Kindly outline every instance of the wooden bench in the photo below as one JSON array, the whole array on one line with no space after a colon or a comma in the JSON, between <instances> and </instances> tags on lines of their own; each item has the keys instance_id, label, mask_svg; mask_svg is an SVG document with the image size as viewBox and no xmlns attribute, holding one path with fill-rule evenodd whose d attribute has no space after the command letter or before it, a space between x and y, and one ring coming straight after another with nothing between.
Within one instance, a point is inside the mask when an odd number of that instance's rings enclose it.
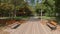
<instances>
[{"instance_id":1,"label":"wooden bench","mask_svg":"<svg viewBox=\"0 0 60 34\"><path fill-rule=\"evenodd\" d=\"M15 29L20 25L20 24L16 22L7 26L10 28Z\"/></svg>"},{"instance_id":2,"label":"wooden bench","mask_svg":"<svg viewBox=\"0 0 60 34\"><path fill-rule=\"evenodd\" d=\"M57 26L57 22L53 20L49 20L47 24L48 27L52 30L56 30Z\"/></svg>"}]
</instances>

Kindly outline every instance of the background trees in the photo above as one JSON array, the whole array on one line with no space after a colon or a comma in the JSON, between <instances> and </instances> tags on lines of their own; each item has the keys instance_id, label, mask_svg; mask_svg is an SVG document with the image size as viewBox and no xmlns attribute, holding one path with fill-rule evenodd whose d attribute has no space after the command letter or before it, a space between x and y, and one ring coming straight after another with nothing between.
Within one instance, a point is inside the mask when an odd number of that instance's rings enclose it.
<instances>
[{"instance_id":1,"label":"background trees","mask_svg":"<svg viewBox=\"0 0 60 34\"><path fill-rule=\"evenodd\" d=\"M41 12L45 12L45 16L50 17L55 17L56 16L55 7L55 1L53 0L42 0L42 2L40 3L37 2L36 5L36 9L41 9L40 11L40 13L42 9L44 11ZM38 11L38 13L39 13L39 12Z\"/></svg>"},{"instance_id":2,"label":"background trees","mask_svg":"<svg viewBox=\"0 0 60 34\"><path fill-rule=\"evenodd\" d=\"M14 9L14 5L7 3L1 3L0 6L0 14L4 16L8 16L9 14L9 17L11 13Z\"/></svg>"},{"instance_id":3,"label":"background trees","mask_svg":"<svg viewBox=\"0 0 60 34\"><path fill-rule=\"evenodd\" d=\"M59 13L60 13L60 4L59 4L60 2L59 2L60 0L58 1L58 0L42 0L42 1L38 2L39 0L37 0L37 1L36 0L31 0L31 4L33 4L32 6L30 5L26 2L24 0L0 0L0 14L2 16L3 15L3 16L15 17L16 16L16 14L18 12L18 10L20 10L20 8L24 8L26 5L32 11L33 14L36 14L36 9L38 13L37 14L39 13L40 14L39 12L41 12L41 10L43 10L43 12L45 12L45 16L48 16L48 17L56 17L58 20L60 16ZM38 10L38 9L40 9ZM29 0L30 1L30 0ZM36 1L36 2L35 2ZM56 8L56 9L55 9ZM40 11L39 10L40 10ZM38 12L39 11L39 12ZM13 14L14 13L14 14Z\"/></svg>"},{"instance_id":4,"label":"background trees","mask_svg":"<svg viewBox=\"0 0 60 34\"><path fill-rule=\"evenodd\" d=\"M60 25L60 0L55 0L55 4L56 8L55 7L56 15L57 15L56 18Z\"/></svg>"},{"instance_id":5,"label":"background trees","mask_svg":"<svg viewBox=\"0 0 60 34\"><path fill-rule=\"evenodd\" d=\"M0 7L0 15L2 15L6 17L6 15L7 17L9 13L10 18L12 15L12 17L16 16L16 11L20 9L18 8L20 8L24 7L24 3L26 3L22 0L23 1L19 0L0 0L1 1L0 4L1 2ZM13 15L13 13L14 13L14 14Z\"/></svg>"},{"instance_id":6,"label":"background trees","mask_svg":"<svg viewBox=\"0 0 60 34\"><path fill-rule=\"evenodd\" d=\"M35 0L33 0L30 2L36 6L30 6L27 4L27 2L25 2L24 0L1 0L1 5L2 3L5 3L5 5L4 5L6 8L5 9L3 9L4 10L6 9L6 10L9 10L10 11L11 10L11 13L15 13L14 16L16 16L16 13L17 11L16 10L19 10L19 8L23 8L24 6L29 6L29 7L32 7L35 12L37 9L40 9L42 10L45 11L45 14L46 16L55 16L56 12L55 12L55 1L54 0L42 0L42 1L40 1L40 3L38 2L38 0L35 2ZM7 9L7 7L9 8ZM11 10L12 7L12 10ZM35 3L35 4L34 3ZM6 5L6 6L5 5ZM3 8L3 7L2 8ZM32 9L31 9L32 10ZM33 11L32 12L33 12Z\"/></svg>"}]
</instances>

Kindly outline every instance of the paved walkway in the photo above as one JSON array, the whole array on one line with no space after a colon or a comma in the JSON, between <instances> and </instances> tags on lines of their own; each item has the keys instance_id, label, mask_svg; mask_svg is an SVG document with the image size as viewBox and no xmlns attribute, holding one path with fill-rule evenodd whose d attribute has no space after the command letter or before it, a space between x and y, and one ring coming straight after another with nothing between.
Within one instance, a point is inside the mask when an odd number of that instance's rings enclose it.
<instances>
[{"instance_id":1,"label":"paved walkway","mask_svg":"<svg viewBox=\"0 0 60 34\"><path fill-rule=\"evenodd\" d=\"M11 33L9 34L60 34L60 31L51 31L49 27L45 25L41 24L39 20L35 20L37 21L27 21L27 23L21 24L18 28L14 29L6 29L3 31L7 31Z\"/></svg>"}]
</instances>

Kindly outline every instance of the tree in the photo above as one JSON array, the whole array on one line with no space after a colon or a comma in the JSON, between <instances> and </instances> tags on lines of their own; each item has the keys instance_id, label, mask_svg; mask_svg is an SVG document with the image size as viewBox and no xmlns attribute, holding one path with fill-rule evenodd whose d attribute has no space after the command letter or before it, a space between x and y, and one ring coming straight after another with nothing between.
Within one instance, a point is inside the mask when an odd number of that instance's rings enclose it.
<instances>
[{"instance_id":1,"label":"tree","mask_svg":"<svg viewBox=\"0 0 60 34\"><path fill-rule=\"evenodd\" d=\"M55 15L55 1L53 0L46 0L42 3L46 6L46 9L45 9L49 15L50 16L54 15L53 16Z\"/></svg>"},{"instance_id":2,"label":"tree","mask_svg":"<svg viewBox=\"0 0 60 34\"><path fill-rule=\"evenodd\" d=\"M28 6L26 2L23 1L25 0L4 0L0 2L5 3L9 3L7 5L14 5L13 8L14 8L12 12L11 10L11 13L14 13L13 17L17 17L16 16L17 9L18 11L20 7L21 8L25 6L25 5ZM9 6L5 7L7 8ZM3 8L3 7L2 6L2 8ZM9 9L9 11L10 11L10 10Z\"/></svg>"},{"instance_id":3,"label":"tree","mask_svg":"<svg viewBox=\"0 0 60 34\"><path fill-rule=\"evenodd\" d=\"M57 13L56 19L59 23L60 25L60 0L55 0L55 4L56 8L55 6L56 15Z\"/></svg>"},{"instance_id":4,"label":"tree","mask_svg":"<svg viewBox=\"0 0 60 34\"><path fill-rule=\"evenodd\" d=\"M0 8L0 13L5 14L2 16L7 15L7 12L10 16L11 12L13 12L14 8L14 5L7 3L1 3Z\"/></svg>"},{"instance_id":5,"label":"tree","mask_svg":"<svg viewBox=\"0 0 60 34\"><path fill-rule=\"evenodd\" d=\"M42 0L42 2L40 3L37 2L36 5L36 9L42 9L40 10L47 12L45 14L48 16L54 16L55 14L55 1L53 0Z\"/></svg>"},{"instance_id":6,"label":"tree","mask_svg":"<svg viewBox=\"0 0 60 34\"><path fill-rule=\"evenodd\" d=\"M16 6L21 6L19 7L23 6L23 4L24 0L13 0L11 1L14 6L15 6L14 11L14 17L16 17Z\"/></svg>"}]
</instances>

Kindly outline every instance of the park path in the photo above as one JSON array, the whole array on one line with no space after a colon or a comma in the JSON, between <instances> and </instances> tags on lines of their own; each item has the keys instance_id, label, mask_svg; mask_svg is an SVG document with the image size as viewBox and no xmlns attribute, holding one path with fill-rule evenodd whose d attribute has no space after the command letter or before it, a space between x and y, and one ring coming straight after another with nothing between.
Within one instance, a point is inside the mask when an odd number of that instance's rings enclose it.
<instances>
[{"instance_id":1,"label":"park path","mask_svg":"<svg viewBox=\"0 0 60 34\"><path fill-rule=\"evenodd\" d=\"M25 23L20 25L18 28L14 29L6 29L5 31L11 32L9 33L12 34L60 34L60 31L55 30L57 31L51 31L49 27L45 25L44 25L39 21L41 20L34 20L36 19L32 20L31 19L29 20Z\"/></svg>"}]
</instances>

